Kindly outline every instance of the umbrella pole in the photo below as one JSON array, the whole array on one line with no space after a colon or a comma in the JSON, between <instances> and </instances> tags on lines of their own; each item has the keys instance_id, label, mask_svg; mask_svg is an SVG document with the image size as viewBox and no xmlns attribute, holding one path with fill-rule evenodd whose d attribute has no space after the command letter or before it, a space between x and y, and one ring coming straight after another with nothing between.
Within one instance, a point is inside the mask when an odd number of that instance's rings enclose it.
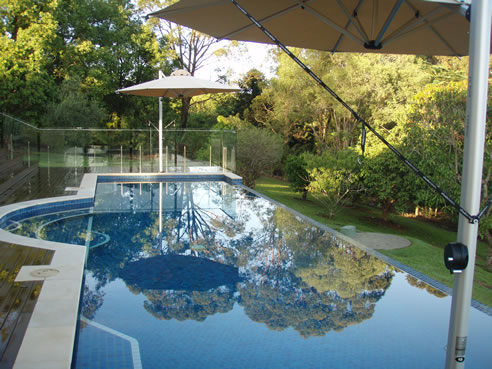
<instances>
[{"instance_id":1,"label":"umbrella pole","mask_svg":"<svg viewBox=\"0 0 492 369\"><path fill-rule=\"evenodd\" d=\"M461 192L461 206L471 214L478 214L480 210L480 202L484 149L486 116L487 110L490 39L492 7L490 0L473 0L470 34L469 80L465 127L465 143ZM465 367L465 355L468 331L468 324L472 293L478 230L478 221L470 222L461 214L459 218L457 241L468 247L469 259L467 268L461 273L455 274L454 281L446 360L446 369L461 369Z\"/></svg>"},{"instance_id":2,"label":"umbrella pole","mask_svg":"<svg viewBox=\"0 0 492 369\"><path fill-rule=\"evenodd\" d=\"M162 141L163 129L162 125L163 125L162 119L163 121L162 102L163 97L159 97L159 127L158 125L159 133L159 138L158 136L159 143L158 148L159 146L159 173L163 172L163 152ZM164 76L163 72L159 70L159 79L164 78Z\"/></svg>"}]
</instances>

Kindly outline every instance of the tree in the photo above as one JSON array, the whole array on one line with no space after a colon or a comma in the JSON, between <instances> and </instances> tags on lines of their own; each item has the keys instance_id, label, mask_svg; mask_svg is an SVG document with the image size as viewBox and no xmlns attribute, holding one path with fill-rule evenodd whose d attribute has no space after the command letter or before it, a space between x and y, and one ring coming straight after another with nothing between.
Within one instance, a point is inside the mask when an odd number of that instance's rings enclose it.
<instances>
[{"instance_id":1,"label":"tree","mask_svg":"<svg viewBox=\"0 0 492 369\"><path fill-rule=\"evenodd\" d=\"M463 81L436 85L429 85L418 94L409 109L409 122L405 128L407 136L406 145L411 146L418 166L457 201L460 193L462 170L465 128L464 128L467 92L467 82ZM489 201L492 193L492 120L488 117L486 130L484 164L482 187L482 207ZM454 208L448 207L442 198L426 186L421 186L417 192L416 202L425 206L444 208L449 214L456 215ZM492 229L491 210L489 210L480 221L480 236L487 242L489 250L487 260L487 267L492 269ZM489 97L489 105L492 100Z\"/></svg>"},{"instance_id":2,"label":"tree","mask_svg":"<svg viewBox=\"0 0 492 369\"><path fill-rule=\"evenodd\" d=\"M157 117L157 104L155 99L123 96L114 93L118 89L156 78L158 64L163 69L167 67L166 59L167 55L159 50L159 45L150 25L143 25L130 0L98 0L92 1L82 0L62 2L59 31L65 45L59 68L65 76L78 77L89 96L102 102L107 106L107 111L115 113L115 119L111 119L113 127L117 121L121 129L121 122L126 122L124 128L141 128L147 125L148 118L140 114L150 111ZM153 108L147 108L151 103Z\"/></svg>"},{"instance_id":3,"label":"tree","mask_svg":"<svg viewBox=\"0 0 492 369\"><path fill-rule=\"evenodd\" d=\"M398 123L405 111L404 104L432 77L424 61L414 56L340 54L332 55L325 52L306 50L294 50L297 56L302 60L343 99L368 122L376 127L386 129ZM255 119L273 131L283 135L285 143L292 147L296 146L296 140L307 144L311 138L317 154L329 149L342 150L356 144L360 135L360 124L345 108L328 93L321 88L305 73L285 55L277 54L279 65L276 78L271 81L271 87L266 89L268 100L262 98L262 104L255 109Z\"/></svg>"},{"instance_id":4,"label":"tree","mask_svg":"<svg viewBox=\"0 0 492 369\"><path fill-rule=\"evenodd\" d=\"M76 78L64 81L60 88L58 102L54 102L49 105L47 113L45 117L43 126L74 128L76 127L87 128L98 126L101 121L105 118L106 113L96 101L90 99L87 95L81 88L80 80Z\"/></svg>"},{"instance_id":5,"label":"tree","mask_svg":"<svg viewBox=\"0 0 492 369\"><path fill-rule=\"evenodd\" d=\"M56 79L53 75L56 67L56 61L59 57L57 46L59 39L57 32L58 22L56 16L58 11L59 3L53 0L43 0L35 2L31 0L5 0L0 7L0 89L1 93L0 102L0 110L25 119L35 119L45 112L46 104L53 99L56 89Z\"/></svg>"},{"instance_id":6,"label":"tree","mask_svg":"<svg viewBox=\"0 0 492 369\"><path fill-rule=\"evenodd\" d=\"M367 195L371 198L381 207L383 221L387 222L391 211L396 207L400 210L407 210L409 202L413 200L411 196L413 192L412 187L417 180L413 173L402 163L396 155L387 148L383 148L373 154L368 154L364 160L362 168L362 175L364 187Z\"/></svg>"},{"instance_id":7,"label":"tree","mask_svg":"<svg viewBox=\"0 0 492 369\"><path fill-rule=\"evenodd\" d=\"M261 94L266 85L266 80L264 74L256 69L250 69L238 83L241 90L235 97L233 114L239 114L240 118L245 120L252 124L258 123L254 120L254 116L251 111L251 106L254 99Z\"/></svg>"},{"instance_id":8,"label":"tree","mask_svg":"<svg viewBox=\"0 0 492 369\"><path fill-rule=\"evenodd\" d=\"M262 175L267 175L272 173L275 168L280 162L282 155L282 145L281 138L274 134L262 129L251 126L238 131L237 136L237 170L239 175L243 177L243 182L248 186L253 187L256 180Z\"/></svg>"},{"instance_id":9,"label":"tree","mask_svg":"<svg viewBox=\"0 0 492 369\"><path fill-rule=\"evenodd\" d=\"M356 151L352 148L348 148L340 151L329 150L318 156L311 154L305 154L304 157L307 163L307 172L309 176L309 181L307 188L318 200L326 206L329 216L332 217L344 206L353 200L357 193L363 191L361 176L361 166L359 163L360 159Z\"/></svg>"},{"instance_id":10,"label":"tree","mask_svg":"<svg viewBox=\"0 0 492 369\"><path fill-rule=\"evenodd\" d=\"M291 188L296 192L302 193L302 199L306 201L308 191L309 179L309 175L306 169L306 162L302 156L291 155L287 157L285 168L285 172L289 181Z\"/></svg>"},{"instance_id":11,"label":"tree","mask_svg":"<svg viewBox=\"0 0 492 369\"><path fill-rule=\"evenodd\" d=\"M148 106L150 100L117 96L114 90L151 79L156 75L156 64L166 67L166 55L159 52L158 44L150 26L144 26L138 16L134 14L132 3L128 0L72 0L63 2L43 0L39 1L29 0L14 1L8 0L2 3L0 13L2 17L0 43L0 86L2 93L0 108L16 116L37 120L46 113L49 106L60 102L61 97L56 90L66 80L80 80L80 88L90 99L105 107L113 118L111 123L125 121L128 127L147 125L146 117L139 122L135 109ZM140 109L151 114L153 109Z\"/></svg>"},{"instance_id":12,"label":"tree","mask_svg":"<svg viewBox=\"0 0 492 369\"><path fill-rule=\"evenodd\" d=\"M162 20L157 18L151 18L149 22L159 36L161 43L166 42L168 46L172 49L177 60L177 66L181 69L185 69L193 76L198 69L203 66L204 62L209 58L212 45L215 44L215 38L173 23L169 21ZM138 0L138 6L141 11L148 12L168 6L175 2L175 0ZM181 100L181 128L186 129L191 100L191 97L183 97Z\"/></svg>"}]
</instances>

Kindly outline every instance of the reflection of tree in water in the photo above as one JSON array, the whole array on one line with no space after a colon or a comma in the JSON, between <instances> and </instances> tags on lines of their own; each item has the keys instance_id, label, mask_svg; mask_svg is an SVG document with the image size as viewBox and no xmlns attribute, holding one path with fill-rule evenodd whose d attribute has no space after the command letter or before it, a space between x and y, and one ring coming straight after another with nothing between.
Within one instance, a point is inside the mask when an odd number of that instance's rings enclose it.
<instances>
[{"instance_id":1,"label":"reflection of tree in water","mask_svg":"<svg viewBox=\"0 0 492 369\"><path fill-rule=\"evenodd\" d=\"M244 229L244 219L239 216L233 217L225 211L229 204L224 204L224 196L231 203L231 195L226 193L233 191L231 186L223 184L182 183L170 185L166 191L167 207L163 214L163 231L157 247L158 251L163 254L173 253L182 254L189 254L208 258L214 260L233 264L236 257L237 251L231 244L231 240L238 237ZM196 193L201 194L205 193L212 209L200 205L200 199L196 200Z\"/></svg>"},{"instance_id":2,"label":"reflection of tree in water","mask_svg":"<svg viewBox=\"0 0 492 369\"><path fill-rule=\"evenodd\" d=\"M218 313L225 313L232 310L235 301L234 294L234 289L223 286L223 287L207 291L166 291L152 290L140 291L148 298L144 303L144 308L156 318L162 320L166 320L175 319L179 321L190 320L203 321L209 316Z\"/></svg>"},{"instance_id":3,"label":"reflection of tree in water","mask_svg":"<svg viewBox=\"0 0 492 369\"><path fill-rule=\"evenodd\" d=\"M340 331L348 326L359 323L371 317L374 311L375 304L383 294L379 291L357 295L350 299L343 299L334 292L319 293L314 289L304 288L282 289L269 285L245 284L239 291L241 295L241 304L245 309L246 314L254 321L264 323L272 330L283 330L291 327L300 333L303 337L322 336L331 331Z\"/></svg>"},{"instance_id":4,"label":"reflection of tree in water","mask_svg":"<svg viewBox=\"0 0 492 369\"><path fill-rule=\"evenodd\" d=\"M376 302L382 297L389 286L393 275L386 264L355 247L341 243L331 234L298 219L295 215L281 208L273 208L268 211L263 208L262 227L248 250L249 258L248 281L240 284L240 305L244 307L246 313L252 320L264 323L271 329L282 330L291 327L305 337L323 335L332 330L339 331L348 326L370 318L374 312Z\"/></svg>"},{"instance_id":5,"label":"reflection of tree in water","mask_svg":"<svg viewBox=\"0 0 492 369\"><path fill-rule=\"evenodd\" d=\"M410 275L407 275L406 278L407 282L412 286L416 287L420 289L425 290L429 293L439 298L443 298L448 296L447 294L436 288Z\"/></svg>"},{"instance_id":6,"label":"reflection of tree in water","mask_svg":"<svg viewBox=\"0 0 492 369\"><path fill-rule=\"evenodd\" d=\"M331 247L325 256L326 264L322 262L316 263L312 268L306 267L296 269L295 274L271 275L259 283L243 283L239 289L241 297L240 304L244 307L247 314L252 320L265 323L270 329L281 330L292 327L304 337L323 335L332 330L339 331L350 325L357 324L373 316L376 302L384 295L385 290L389 287L393 275L386 270L386 265L373 257L364 256L357 261L355 269L352 265L347 270L347 265L334 266L330 264L340 251L335 247ZM349 252L358 253L358 249L345 247ZM360 273L357 272L357 267L361 267ZM348 276L347 282L342 279Z\"/></svg>"},{"instance_id":7,"label":"reflection of tree in water","mask_svg":"<svg viewBox=\"0 0 492 369\"><path fill-rule=\"evenodd\" d=\"M83 316L89 319L93 319L95 316L98 309L102 306L104 297L104 292L100 289L96 289L95 291L91 291L87 285L85 285L83 291L81 307Z\"/></svg>"},{"instance_id":8,"label":"reflection of tree in water","mask_svg":"<svg viewBox=\"0 0 492 369\"><path fill-rule=\"evenodd\" d=\"M336 291L341 298L347 299L367 291L385 290L388 286L388 282L386 278L388 266L376 258L353 246L342 244L330 247L323 256L315 261L310 265L304 266L297 269L296 274L299 277L309 286L313 287L320 293L331 291Z\"/></svg>"},{"instance_id":9,"label":"reflection of tree in water","mask_svg":"<svg viewBox=\"0 0 492 369\"><path fill-rule=\"evenodd\" d=\"M195 200L192 188L170 186L167 203L162 220L162 233L158 233L159 217L155 212L141 217L137 235L132 221L121 218L109 219L107 226L117 228L120 241L91 251L88 265L98 283L93 299L89 298L86 309L92 315L98 307L97 292L99 287L119 276L126 265L145 259L170 257L203 258L238 268L241 280L205 288L163 284L163 288L152 288L125 281L131 292L144 294L147 299L144 304L145 309L158 319L196 320L201 321L218 312L229 312L237 301L253 321L265 323L270 329L281 330L291 327L305 337L323 335L332 330L337 331L370 318L374 312L376 302L382 297L389 286L393 275L386 264L356 248L342 243L331 234L299 219L295 215L260 198L251 197L240 190L235 194L241 210L235 218L220 210L212 211Z\"/></svg>"}]
</instances>

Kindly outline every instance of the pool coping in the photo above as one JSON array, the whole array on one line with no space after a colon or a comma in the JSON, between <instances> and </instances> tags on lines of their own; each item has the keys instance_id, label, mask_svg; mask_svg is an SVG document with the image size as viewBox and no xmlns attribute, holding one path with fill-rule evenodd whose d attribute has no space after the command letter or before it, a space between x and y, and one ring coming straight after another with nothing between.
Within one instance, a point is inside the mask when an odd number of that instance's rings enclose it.
<instances>
[{"instance_id":1,"label":"pool coping","mask_svg":"<svg viewBox=\"0 0 492 369\"><path fill-rule=\"evenodd\" d=\"M51 250L55 251L50 265L22 266L15 280L16 282L29 281L44 281L14 364L13 369L30 369L37 367L56 369L67 369L71 368L78 316L80 298L83 280L84 265L86 258L86 247L38 239L16 235L0 228L0 240L8 243ZM234 186L242 183L242 178L230 172L218 172L216 173L91 173L85 174L78 188L71 188L78 194L26 201L0 207L0 224L15 217L57 211L64 207L84 207L93 205L97 182L138 182L167 180L180 181L224 181Z\"/></svg>"}]
</instances>

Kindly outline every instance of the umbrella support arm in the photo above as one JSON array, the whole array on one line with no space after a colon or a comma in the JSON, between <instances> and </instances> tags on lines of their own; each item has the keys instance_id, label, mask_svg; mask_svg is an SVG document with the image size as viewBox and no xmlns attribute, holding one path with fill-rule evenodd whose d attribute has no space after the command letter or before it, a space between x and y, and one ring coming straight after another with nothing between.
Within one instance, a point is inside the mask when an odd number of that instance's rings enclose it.
<instances>
[{"instance_id":1,"label":"umbrella support arm","mask_svg":"<svg viewBox=\"0 0 492 369\"><path fill-rule=\"evenodd\" d=\"M472 215L455 201L445 192L410 161L373 128L353 109L339 96L319 77L297 57L279 40L272 34L257 20L235 0L229 0L235 6L274 43L283 51L320 85L325 90L351 113L356 120L362 124L363 134L362 150L364 153L365 137L365 128L369 129L378 139L382 142L409 168L416 174L429 186L444 199L447 203L453 207L472 224L478 224L480 217L486 211L476 212L477 215Z\"/></svg>"}]
</instances>

